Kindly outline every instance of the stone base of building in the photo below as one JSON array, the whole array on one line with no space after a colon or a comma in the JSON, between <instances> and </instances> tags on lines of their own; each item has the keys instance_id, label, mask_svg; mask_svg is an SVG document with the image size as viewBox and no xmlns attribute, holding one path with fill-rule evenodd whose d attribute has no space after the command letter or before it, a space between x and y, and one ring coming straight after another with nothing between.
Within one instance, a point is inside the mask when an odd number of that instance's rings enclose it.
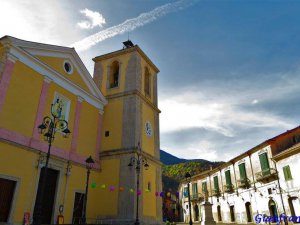
<instances>
[{"instance_id":1,"label":"stone base of building","mask_svg":"<svg viewBox=\"0 0 300 225\"><path fill-rule=\"evenodd\" d=\"M215 223L212 212L212 204L208 202L205 202L201 204L202 218L201 225L216 225L216 221Z\"/></svg>"}]
</instances>

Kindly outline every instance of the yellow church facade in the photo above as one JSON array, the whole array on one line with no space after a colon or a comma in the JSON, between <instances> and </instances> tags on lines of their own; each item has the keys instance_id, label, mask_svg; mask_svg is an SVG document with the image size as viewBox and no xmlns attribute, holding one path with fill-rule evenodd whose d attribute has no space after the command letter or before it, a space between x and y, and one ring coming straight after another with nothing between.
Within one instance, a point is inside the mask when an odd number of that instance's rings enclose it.
<instances>
[{"instance_id":1,"label":"yellow church facade","mask_svg":"<svg viewBox=\"0 0 300 225\"><path fill-rule=\"evenodd\" d=\"M92 77L73 48L63 47L26 41L8 36L0 38L0 223L13 224L23 224L28 216L31 223L36 211L36 201L48 151L48 144L38 130L38 126L43 122L43 118L51 115L51 104L59 102L61 106L60 117L68 122L68 128L71 132L69 138L64 138L61 132L56 132L51 148L42 214L44 223L56 224L58 216L62 215L65 224L78 223L81 217L87 177L86 160L90 155L95 161L90 174L86 213L87 223L133 224L136 219L136 211L139 210L139 219L142 224L160 224L162 217L162 203L158 193L162 191L161 176L161 165L159 153L159 110L157 104L157 74L159 70L137 45L124 48L118 51L94 57L94 73ZM139 176L139 189L137 189L137 173L135 169L128 166L132 159L137 157L137 153L150 165L146 171L142 165Z\"/></svg>"}]
</instances>

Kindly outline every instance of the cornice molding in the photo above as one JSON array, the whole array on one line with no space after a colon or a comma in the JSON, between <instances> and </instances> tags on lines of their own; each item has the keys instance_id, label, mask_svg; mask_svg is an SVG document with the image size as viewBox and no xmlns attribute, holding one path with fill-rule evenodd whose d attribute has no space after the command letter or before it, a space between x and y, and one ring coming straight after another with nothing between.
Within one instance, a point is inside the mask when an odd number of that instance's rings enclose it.
<instances>
[{"instance_id":1,"label":"cornice molding","mask_svg":"<svg viewBox=\"0 0 300 225\"><path fill-rule=\"evenodd\" d=\"M106 96L107 100L112 99L123 97L132 95L136 95L140 97L145 102L154 110L159 113L161 113L161 111L148 99L139 91L138 90L134 90L132 91L128 91L120 93L109 95Z\"/></svg>"}]
</instances>

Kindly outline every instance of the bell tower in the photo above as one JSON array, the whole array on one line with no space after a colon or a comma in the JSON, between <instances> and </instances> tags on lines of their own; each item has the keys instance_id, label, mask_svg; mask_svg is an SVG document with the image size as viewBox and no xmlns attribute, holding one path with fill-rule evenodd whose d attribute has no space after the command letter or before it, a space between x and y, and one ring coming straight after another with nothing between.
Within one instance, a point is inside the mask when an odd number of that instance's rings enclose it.
<instances>
[{"instance_id":1,"label":"bell tower","mask_svg":"<svg viewBox=\"0 0 300 225\"><path fill-rule=\"evenodd\" d=\"M94 70L94 81L108 102L104 109L101 146L100 155L100 161L105 165L112 164L119 168L116 174L112 174L102 168L102 173L108 176L113 176L117 177L116 183L125 191L119 192L115 202L116 212L111 218L123 223L134 223L136 216L136 209L139 208L139 219L142 224L160 224L162 217L162 205L161 198L157 197L154 193L162 191L161 176L160 148L159 143L159 115L160 111L157 104L157 75L159 70L141 49L138 45L134 45L130 40L123 42L124 46L121 50L98 56L93 59L95 63ZM139 179L140 186L139 190L136 190L137 177L136 170L128 167L131 158L137 156L137 150L146 159L149 165L149 170L141 169ZM136 198L140 198L137 206Z\"/></svg>"}]
</instances>

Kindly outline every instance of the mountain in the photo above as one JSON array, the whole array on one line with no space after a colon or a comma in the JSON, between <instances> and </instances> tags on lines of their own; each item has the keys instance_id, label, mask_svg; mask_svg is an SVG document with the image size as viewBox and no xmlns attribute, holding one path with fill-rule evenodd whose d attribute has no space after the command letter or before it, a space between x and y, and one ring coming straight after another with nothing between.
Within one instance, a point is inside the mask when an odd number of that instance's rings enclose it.
<instances>
[{"instance_id":1,"label":"mountain","mask_svg":"<svg viewBox=\"0 0 300 225\"><path fill-rule=\"evenodd\" d=\"M179 158L173 155L162 150L160 150L160 158L161 162L165 165L170 165L182 163L189 162L199 162L210 163L210 161L202 159L185 159Z\"/></svg>"},{"instance_id":2,"label":"mountain","mask_svg":"<svg viewBox=\"0 0 300 225\"><path fill-rule=\"evenodd\" d=\"M183 163L187 161L186 159L182 159L174 156L162 150L160 150L160 159L163 164L168 165Z\"/></svg>"},{"instance_id":3,"label":"mountain","mask_svg":"<svg viewBox=\"0 0 300 225\"><path fill-rule=\"evenodd\" d=\"M163 191L170 191L175 192L178 190L178 186L181 180L183 180L186 173L187 172L189 172L192 176L198 174L202 172L210 169L211 167L214 168L224 163L225 162L212 162L207 160L201 159L191 159L193 160L182 159L174 156L162 150L160 151L161 155L161 160L163 164L162 171Z\"/></svg>"}]
</instances>

